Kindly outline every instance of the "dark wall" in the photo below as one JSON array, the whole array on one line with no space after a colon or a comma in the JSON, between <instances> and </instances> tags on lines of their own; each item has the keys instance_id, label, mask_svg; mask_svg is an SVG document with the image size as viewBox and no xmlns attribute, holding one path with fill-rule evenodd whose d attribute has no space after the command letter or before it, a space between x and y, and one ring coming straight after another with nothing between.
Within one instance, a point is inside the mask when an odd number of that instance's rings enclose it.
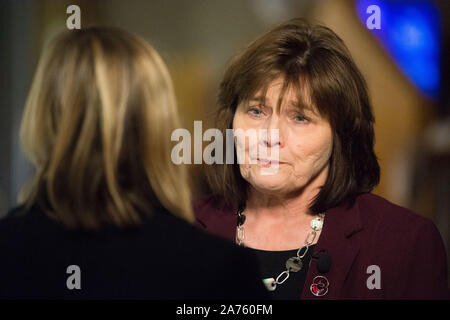
<instances>
[{"instance_id":1,"label":"dark wall","mask_svg":"<svg viewBox=\"0 0 450 320\"><path fill-rule=\"evenodd\" d=\"M10 58L10 49L9 47L11 42L10 33L11 18L9 14L11 10L11 2L0 1L0 57L0 108L0 215L5 211L8 204L11 179L10 172L11 160L10 156L12 128L11 125L11 111L9 107L11 103L11 99L10 95L11 91L11 85L10 81L11 67L9 62Z\"/></svg>"},{"instance_id":2,"label":"dark wall","mask_svg":"<svg viewBox=\"0 0 450 320\"><path fill-rule=\"evenodd\" d=\"M0 77L0 216L5 214L6 210L16 204L17 194L30 172L30 166L21 151L19 137L20 120L31 81L35 60L33 29L36 21L34 14L36 2L31 0L14 1L10 0L0 0L0 64L1 68Z\"/></svg>"}]
</instances>

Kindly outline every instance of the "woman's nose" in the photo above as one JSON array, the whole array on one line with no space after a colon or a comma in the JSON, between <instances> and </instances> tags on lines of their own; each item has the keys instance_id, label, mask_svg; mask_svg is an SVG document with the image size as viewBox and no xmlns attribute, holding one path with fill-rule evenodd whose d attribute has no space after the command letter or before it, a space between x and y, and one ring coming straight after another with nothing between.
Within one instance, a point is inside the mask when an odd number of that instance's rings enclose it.
<instances>
[{"instance_id":1,"label":"woman's nose","mask_svg":"<svg viewBox=\"0 0 450 320\"><path fill-rule=\"evenodd\" d=\"M263 131L260 135L261 139L260 140L264 146L268 147L281 146L282 144L282 134L281 125L279 117L275 116L271 116L266 123L265 127Z\"/></svg>"}]
</instances>

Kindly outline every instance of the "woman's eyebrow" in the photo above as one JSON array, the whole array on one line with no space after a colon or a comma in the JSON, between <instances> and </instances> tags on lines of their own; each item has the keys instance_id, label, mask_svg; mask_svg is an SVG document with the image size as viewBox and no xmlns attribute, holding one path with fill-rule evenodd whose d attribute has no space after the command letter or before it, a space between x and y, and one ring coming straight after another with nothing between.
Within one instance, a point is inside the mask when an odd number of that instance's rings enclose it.
<instances>
[{"instance_id":1,"label":"woman's eyebrow","mask_svg":"<svg viewBox=\"0 0 450 320\"><path fill-rule=\"evenodd\" d=\"M251 98L250 97L249 102L264 102L265 98L262 96L256 96Z\"/></svg>"},{"instance_id":2,"label":"woman's eyebrow","mask_svg":"<svg viewBox=\"0 0 450 320\"><path fill-rule=\"evenodd\" d=\"M267 104L267 99L264 98L266 97L260 96L256 96L251 98L248 100L248 103L250 103L254 102L259 103L263 105L265 107L271 108L271 106Z\"/></svg>"},{"instance_id":3,"label":"woman's eyebrow","mask_svg":"<svg viewBox=\"0 0 450 320\"><path fill-rule=\"evenodd\" d=\"M292 100L288 105L289 108L292 108L302 112L310 112L315 115L317 114L317 112L315 108L312 105L304 103L305 102L300 102L296 100Z\"/></svg>"}]
</instances>

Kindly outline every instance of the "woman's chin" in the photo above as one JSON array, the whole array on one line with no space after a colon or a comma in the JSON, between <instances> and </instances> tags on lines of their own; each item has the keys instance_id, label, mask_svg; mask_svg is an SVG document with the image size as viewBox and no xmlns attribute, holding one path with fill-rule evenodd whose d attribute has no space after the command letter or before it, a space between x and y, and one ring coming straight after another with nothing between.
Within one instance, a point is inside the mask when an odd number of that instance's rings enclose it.
<instances>
[{"instance_id":1,"label":"woman's chin","mask_svg":"<svg viewBox=\"0 0 450 320\"><path fill-rule=\"evenodd\" d=\"M285 192L288 186L286 183L287 179L282 179L278 177L274 176L259 176L253 178L255 179L251 179L251 185L257 190L264 193L276 193Z\"/></svg>"}]
</instances>

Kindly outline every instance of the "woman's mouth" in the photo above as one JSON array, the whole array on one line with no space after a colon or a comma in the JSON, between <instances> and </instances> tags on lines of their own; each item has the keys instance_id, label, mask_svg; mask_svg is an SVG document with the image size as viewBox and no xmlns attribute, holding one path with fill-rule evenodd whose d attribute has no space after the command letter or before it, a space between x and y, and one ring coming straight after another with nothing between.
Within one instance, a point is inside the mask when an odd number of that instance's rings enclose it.
<instances>
[{"instance_id":1,"label":"woman's mouth","mask_svg":"<svg viewBox=\"0 0 450 320\"><path fill-rule=\"evenodd\" d=\"M286 163L281 161L270 159L257 158L258 164L263 167L269 167L278 165Z\"/></svg>"}]
</instances>

